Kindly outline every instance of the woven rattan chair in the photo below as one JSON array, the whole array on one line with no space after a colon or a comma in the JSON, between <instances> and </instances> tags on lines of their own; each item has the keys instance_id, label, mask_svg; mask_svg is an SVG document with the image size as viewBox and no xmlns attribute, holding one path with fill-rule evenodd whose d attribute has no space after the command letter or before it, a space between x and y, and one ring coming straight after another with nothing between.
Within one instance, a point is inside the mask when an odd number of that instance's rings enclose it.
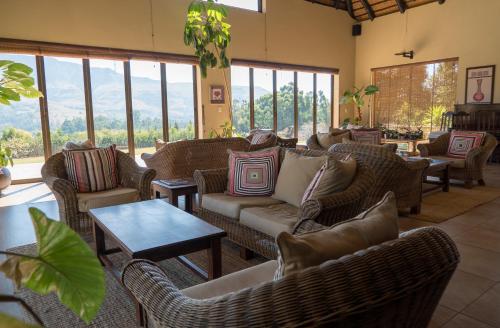
<instances>
[{"instance_id":1,"label":"woven rattan chair","mask_svg":"<svg viewBox=\"0 0 500 328\"><path fill-rule=\"evenodd\" d=\"M254 150L263 149L275 146L279 146L285 148L296 148L296 147L298 140L297 138L282 138L278 136L273 132L270 130L260 130L258 129L251 131L249 135L246 138L250 143L256 131L267 131L272 132L272 134L270 138L265 142L261 144L253 145L251 146L251 150Z\"/></svg>"},{"instance_id":2,"label":"woven rattan chair","mask_svg":"<svg viewBox=\"0 0 500 328\"><path fill-rule=\"evenodd\" d=\"M245 138L216 138L212 139L185 140L168 143L164 145L153 154L142 154L142 158L148 167L154 169L157 173L156 179L192 178L195 170L200 169L211 169L227 167L228 159L228 149L236 151L246 151L250 150L250 143Z\"/></svg>"},{"instance_id":3,"label":"woven rattan chair","mask_svg":"<svg viewBox=\"0 0 500 328\"><path fill-rule=\"evenodd\" d=\"M464 181L467 188L471 188L475 180L481 185L485 185L483 171L488 159L492 154L498 144L497 138L490 134L486 134L482 145L478 148L472 150L467 154L464 167L456 167L455 165L451 165L449 175L450 178ZM429 144L422 144L418 145L418 149L422 157L438 157L442 158L446 156L449 144L451 133L447 133L442 135Z\"/></svg>"},{"instance_id":4,"label":"woven rattan chair","mask_svg":"<svg viewBox=\"0 0 500 328\"><path fill-rule=\"evenodd\" d=\"M395 327L420 328L427 327L442 295L459 261L459 254L454 243L448 235L437 228L427 227L404 233L397 239L304 270L272 282L272 276L253 286L208 299L194 299L187 296L172 283L160 267L151 262L140 260L130 262L124 270L122 280L125 286L143 307L149 324L155 327L310 327L381 327L388 328Z\"/></svg>"},{"instance_id":5,"label":"woven rattan chair","mask_svg":"<svg viewBox=\"0 0 500 328\"><path fill-rule=\"evenodd\" d=\"M310 219L326 226L351 218L360 213L375 179L370 169L365 166L362 162L358 160L358 169L353 182L345 191L330 195L322 199L311 199L304 203L299 210L297 221L304 219ZM277 254L276 246L273 237L242 224L237 220L206 209L200 206L198 210L198 216L210 223L226 231L230 240L248 250L256 252L267 258L272 259L276 258ZM228 184L227 169L216 169L212 170L198 170L193 174L197 185L201 204L204 195L212 193L225 193ZM336 159L344 158L344 155L332 154L322 151L300 150L292 150L307 156L321 156L328 155ZM282 148L280 156L282 160L286 150Z\"/></svg>"},{"instance_id":6,"label":"woven rattan chair","mask_svg":"<svg viewBox=\"0 0 500 328\"><path fill-rule=\"evenodd\" d=\"M329 151L335 153L352 154L364 162L373 172L375 176L375 181L370 193L367 198L364 208L368 208L378 202L386 192L391 191L395 193L399 209L404 209L411 208L413 213L419 213L422 199L422 186L423 172L429 165L428 160L410 161L404 161L402 158L395 154L393 150L383 146L370 145L355 143L337 144L332 146Z\"/></svg>"},{"instance_id":7,"label":"woven rattan chair","mask_svg":"<svg viewBox=\"0 0 500 328\"><path fill-rule=\"evenodd\" d=\"M77 195L77 191L68 179L64 161L64 154L58 153L49 158L42 167L41 171L43 182L46 183L53 193L58 204L60 220L79 233L84 234L92 233L92 221L89 215L85 212L79 211ZM146 200L151 198L150 190L151 182L155 175L155 170L144 168L137 165L134 159L117 149L117 157L118 179L120 186L138 190L140 200Z\"/></svg>"}]
</instances>

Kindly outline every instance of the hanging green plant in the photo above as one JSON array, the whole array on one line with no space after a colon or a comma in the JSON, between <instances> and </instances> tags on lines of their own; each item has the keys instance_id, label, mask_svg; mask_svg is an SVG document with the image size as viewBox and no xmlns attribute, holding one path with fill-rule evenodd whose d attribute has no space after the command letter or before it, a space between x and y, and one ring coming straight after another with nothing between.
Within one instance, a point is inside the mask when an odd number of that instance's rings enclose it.
<instances>
[{"instance_id":1,"label":"hanging green plant","mask_svg":"<svg viewBox=\"0 0 500 328\"><path fill-rule=\"evenodd\" d=\"M12 101L20 101L21 97L32 98L36 98L43 97L42 93L35 88L34 78L31 76L33 69L24 64L8 60L0 60L0 104L10 105Z\"/></svg>"}]
</instances>

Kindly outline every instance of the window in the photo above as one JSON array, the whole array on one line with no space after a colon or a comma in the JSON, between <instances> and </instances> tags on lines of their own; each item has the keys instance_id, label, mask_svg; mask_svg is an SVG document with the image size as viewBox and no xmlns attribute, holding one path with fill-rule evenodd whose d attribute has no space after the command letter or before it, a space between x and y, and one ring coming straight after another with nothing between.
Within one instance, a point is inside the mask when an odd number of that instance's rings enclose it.
<instances>
[{"instance_id":1,"label":"window","mask_svg":"<svg viewBox=\"0 0 500 328\"><path fill-rule=\"evenodd\" d=\"M233 114L233 125L239 135L246 135L253 128L274 130L281 138L299 138L299 143L304 144L310 136L318 131L323 131L327 132L332 125L332 106L333 82L335 70L331 69L311 68L300 66L301 70L292 70L298 65L259 63L262 67L251 67L252 62L241 60L234 60L231 69L231 74ZM321 70L333 72L331 73L312 73ZM238 65L241 61L242 65Z\"/></svg>"},{"instance_id":2,"label":"window","mask_svg":"<svg viewBox=\"0 0 500 328\"><path fill-rule=\"evenodd\" d=\"M262 11L262 1L264 0L217 0L218 3L233 7L249 10L256 11Z\"/></svg>"},{"instance_id":3,"label":"window","mask_svg":"<svg viewBox=\"0 0 500 328\"><path fill-rule=\"evenodd\" d=\"M46 84L46 95L48 106L51 147L53 154L60 152L68 141L77 142L82 142L88 140L87 132L86 115L82 61L81 59L77 59L58 57L44 57L45 76Z\"/></svg>"},{"instance_id":4,"label":"window","mask_svg":"<svg viewBox=\"0 0 500 328\"><path fill-rule=\"evenodd\" d=\"M427 63L421 63L401 66L382 68L373 70L374 83L381 89L375 96L373 115L375 124L383 126L388 129L403 131L407 129L414 130L420 128L427 134L431 131L439 129L442 114L448 111L453 111L456 95L456 86L458 66L458 61L454 59Z\"/></svg>"}]
</instances>

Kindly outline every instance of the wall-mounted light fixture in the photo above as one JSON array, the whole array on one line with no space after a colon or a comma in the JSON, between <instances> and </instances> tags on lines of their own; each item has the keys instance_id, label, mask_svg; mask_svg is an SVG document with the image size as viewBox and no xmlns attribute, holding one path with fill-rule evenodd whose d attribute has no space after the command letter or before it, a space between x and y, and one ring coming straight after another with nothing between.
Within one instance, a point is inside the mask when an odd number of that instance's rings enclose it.
<instances>
[{"instance_id":1,"label":"wall-mounted light fixture","mask_svg":"<svg viewBox=\"0 0 500 328\"><path fill-rule=\"evenodd\" d=\"M410 51L405 51L394 54L397 56L401 56L405 58L413 59L414 57L414 51L412 50Z\"/></svg>"}]
</instances>

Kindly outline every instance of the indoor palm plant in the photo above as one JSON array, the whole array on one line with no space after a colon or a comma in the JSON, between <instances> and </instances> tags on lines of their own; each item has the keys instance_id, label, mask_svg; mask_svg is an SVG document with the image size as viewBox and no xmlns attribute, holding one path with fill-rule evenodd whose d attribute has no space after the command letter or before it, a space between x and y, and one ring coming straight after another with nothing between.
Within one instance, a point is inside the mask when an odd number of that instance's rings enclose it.
<instances>
[{"instance_id":1,"label":"indoor palm plant","mask_svg":"<svg viewBox=\"0 0 500 328\"><path fill-rule=\"evenodd\" d=\"M364 88L358 88L354 86L352 90L346 90L340 100L340 104L349 104L353 103L356 107L357 112L354 121L355 124L359 124L362 120L362 108L365 104L364 97L366 96L370 96L374 94L379 91L378 87L374 85L370 85Z\"/></svg>"}]
</instances>

